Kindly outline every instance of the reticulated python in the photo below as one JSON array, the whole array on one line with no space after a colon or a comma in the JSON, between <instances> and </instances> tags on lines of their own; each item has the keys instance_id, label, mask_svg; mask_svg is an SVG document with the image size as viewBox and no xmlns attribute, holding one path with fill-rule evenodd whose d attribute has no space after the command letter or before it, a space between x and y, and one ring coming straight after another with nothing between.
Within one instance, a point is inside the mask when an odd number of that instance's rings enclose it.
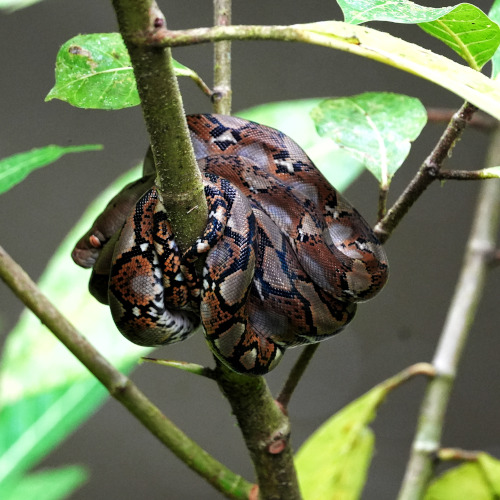
<instances>
[{"instance_id":1,"label":"reticulated python","mask_svg":"<svg viewBox=\"0 0 500 500\"><path fill-rule=\"evenodd\" d=\"M153 174L146 171L142 178L126 187L114 198L73 250L73 260L83 267L94 267L89 289L97 299L110 306L114 321L123 335L133 342L142 345L168 344L185 339L201 322L212 350L222 362L238 372L262 375L275 367L287 347L318 342L340 331L354 316L357 302L371 298L384 286L388 272L386 255L369 226L359 214L324 178L297 144L279 131L234 117L213 115L195 115L187 117L198 165L203 175L210 219L204 234L183 256L177 248L161 201L153 184ZM203 276L197 276L193 263L201 254L206 254Z\"/></svg>"}]
</instances>

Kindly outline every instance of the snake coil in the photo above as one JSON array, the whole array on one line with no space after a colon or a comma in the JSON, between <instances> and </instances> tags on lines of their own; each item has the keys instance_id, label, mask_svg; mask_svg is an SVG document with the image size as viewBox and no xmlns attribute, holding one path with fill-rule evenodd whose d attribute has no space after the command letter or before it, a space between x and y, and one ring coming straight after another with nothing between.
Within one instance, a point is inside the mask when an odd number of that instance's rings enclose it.
<instances>
[{"instance_id":1,"label":"snake coil","mask_svg":"<svg viewBox=\"0 0 500 500\"><path fill-rule=\"evenodd\" d=\"M388 265L384 251L371 229L358 212L328 183L299 146L282 132L235 117L215 115L192 115L187 118L197 162L202 173L209 210L209 220L204 234L182 255L177 248L163 205L153 184L153 175L147 168L142 178L126 187L113 199L71 253L76 263L84 267L94 267L89 289L99 301L110 305L113 318L120 332L132 342L142 345L161 345L183 340L193 332L201 321L208 342L217 357L235 371L250 374L263 374L275 367L287 347L318 342L340 331L354 316L357 302L367 300L380 291L387 279ZM202 276L197 276L194 263L201 254L206 257Z\"/></svg>"}]
</instances>

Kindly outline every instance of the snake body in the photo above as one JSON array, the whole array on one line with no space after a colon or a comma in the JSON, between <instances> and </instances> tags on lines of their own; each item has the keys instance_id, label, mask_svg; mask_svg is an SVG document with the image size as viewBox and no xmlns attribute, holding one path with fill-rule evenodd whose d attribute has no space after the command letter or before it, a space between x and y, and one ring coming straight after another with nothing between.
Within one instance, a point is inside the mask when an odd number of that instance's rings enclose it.
<instances>
[{"instance_id":1,"label":"snake body","mask_svg":"<svg viewBox=\"0 0 500 500\"><path fill-rule=\"evenodd\" d=\"M385 252L369 226L360 215L324 178L304 152L293 140L277 130L238 118L218 115L192 115L187 118L196 157L202 174L209 210L209 220L204 234L182 255L178 249L148 166L143 178L131 184L115 197L74 249L73 258L81 266L94 268L90 289L99 301L109 303L116 326L129 340L141 345L161 345L183 340L202 323L208 343L217 357L235 371L251 374L263 374L275 367L287 347L318 342L340 331L354 316L357 302L367 300L379 292L387 280L388 268ZM202 254L205 260L202 276L197 276L194 263Z\"/></svg>"}]
</instances>

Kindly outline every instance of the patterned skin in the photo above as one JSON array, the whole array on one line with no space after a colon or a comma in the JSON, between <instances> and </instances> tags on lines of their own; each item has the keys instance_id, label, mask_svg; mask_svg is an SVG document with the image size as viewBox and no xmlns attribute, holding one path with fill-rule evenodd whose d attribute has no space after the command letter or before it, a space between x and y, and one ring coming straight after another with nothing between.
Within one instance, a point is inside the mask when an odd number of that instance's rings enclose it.
<instances>
[{"instance_id":1,"label":"patterned skin","mask_svg":"<svg viewBox=\"0 0 500 500\"><path fill-rule=\"evenodd\" d=\"M200 320L212 351L224 363L237 372L259 375L266 373L276 366L286 348L321 341L342 330L353 319L357 302L367 300L379 292L387 280L388 266L385 253L369 226L354 208L327 182L298 145L279 131L238 118L218 115L195 115L187 117L198 165L203 174L210 218L205 232L183 256L177 248L162 203L153 185L153 175L147 171L143 178L128 186L115 197L72 252L75 262L85 267L94 267L90 290L102 303L109 303L117 328L130 340L141 345L162 345L182 340L195 330ZM193 263L202 255L205 260L202 277L197 276Z\"/></svg>"}]
</instances>

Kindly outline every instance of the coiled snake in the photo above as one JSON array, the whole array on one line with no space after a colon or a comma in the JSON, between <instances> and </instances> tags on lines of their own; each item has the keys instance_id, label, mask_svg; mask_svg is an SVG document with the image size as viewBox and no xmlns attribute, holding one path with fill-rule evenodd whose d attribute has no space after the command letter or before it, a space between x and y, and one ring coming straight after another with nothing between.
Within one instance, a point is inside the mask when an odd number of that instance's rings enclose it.
<instances>
[{"instance_id":1,"label":"coiled snake","mask_svg":"<svg viewBox=\"0 0 500 500\"><path fill-rule=\"evenodd\" d=\"M287 347L318 342L340 331L354 316L357 302L369 299L383 287L388 275L387 257L369 226L354 208L327 182L298 145L280 131L234 117L213 115L192 115L187 118L196 157L203 176L209 211L209 221L204 235L182 256L178 250L150 172L125 188L113 199L76 246L72 255L76 263L84 267L94 267L89 289L97 299L109 305L116 325L125 337L139 345L161 345L183 340L195 330L201 320L207 340L216 356L235 371L251 374L263 374L275 367ZM206 257L202 277L196 275L194 261L204 253Z\"/></svg>"}]
</instances>

